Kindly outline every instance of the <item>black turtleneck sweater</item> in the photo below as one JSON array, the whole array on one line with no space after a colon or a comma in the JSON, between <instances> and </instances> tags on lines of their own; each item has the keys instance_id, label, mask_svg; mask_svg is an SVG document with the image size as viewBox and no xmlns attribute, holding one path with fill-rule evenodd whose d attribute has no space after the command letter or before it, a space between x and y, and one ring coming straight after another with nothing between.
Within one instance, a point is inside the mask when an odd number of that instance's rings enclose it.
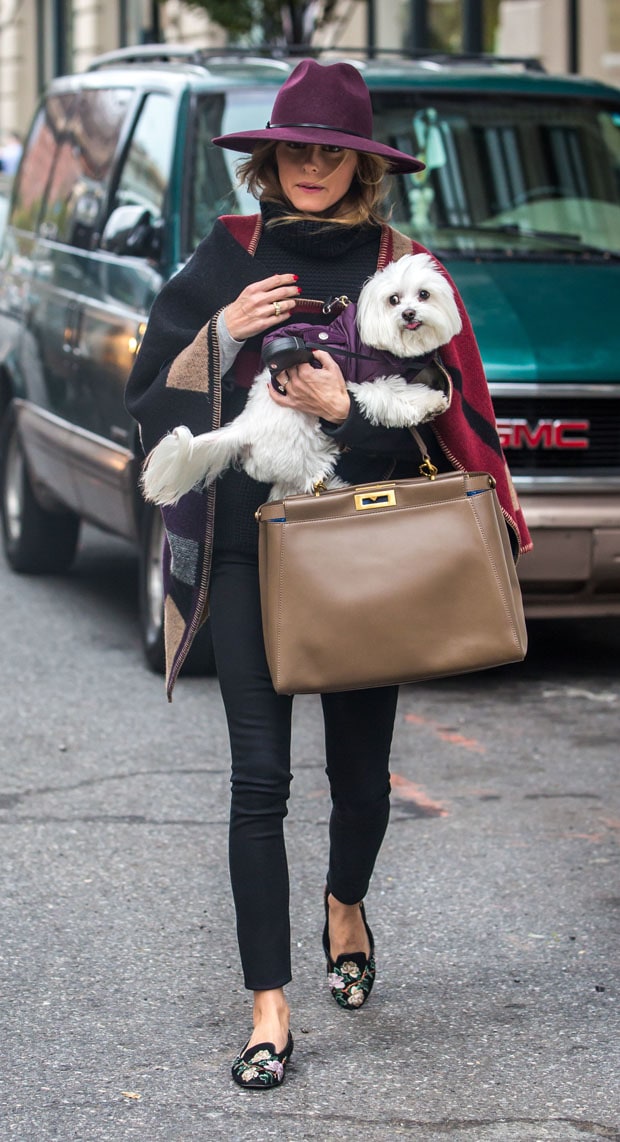
<instances>
[{"instance_id":1,"label":"black turtleneck sweater","mask_svg":"<svg viewBox=\"0 0 620 1142\"><path fill-rule=\"evenodd\" d=\"M365 278L376 271L381 232L377 225L349 226L324 223L310 220L289 223L277 222L283 211L273 203L260 204L264 227L255 256L268 270L268 274L292 272L298 275L303 298L323 299L343 294L356 301Z\"/></svg>"}]
</instances>

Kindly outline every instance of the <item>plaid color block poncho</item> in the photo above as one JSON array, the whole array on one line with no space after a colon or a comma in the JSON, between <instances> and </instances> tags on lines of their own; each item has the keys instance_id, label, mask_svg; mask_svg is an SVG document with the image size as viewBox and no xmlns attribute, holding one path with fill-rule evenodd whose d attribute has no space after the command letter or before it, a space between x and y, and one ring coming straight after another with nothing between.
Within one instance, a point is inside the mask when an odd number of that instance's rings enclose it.
<instances>
[{"instance_id":1,"label":"plaid color block poncho","mask_svg":"<svg viewBox=\"0 0 620 1142\"><path fill-rule=\"evenodd\" d=\"M153 305L147 330L127 386L125 404L140 426L145 453L178 424L186 424L195 435L219 427L221 416L221 376L216 324L219 313L249 284L268 275L254 256L262 228L261 216L222 216L183 269L166 284ZM433 431L449 464L458 470L487 471L495 478L500 503L519 552L529 551L531 543L498 439L490 396L471 324L455 289L463 320L463 331L442 349L442 359L453 380L452 406L433 423ZM196 632L207 616L214 522L216 483L203 492L191 491L175 506L163 509L167 538L164 569L167 690L169 697ZM387 225L383 226L377 269L408 253L426 253L426 249ZM241 353L234 369L237 383L247 387L259 366L258 354ZM318 313L324 299L301 300L295 311L303 321L305 313Z\"/></svg>"}]
</instances>

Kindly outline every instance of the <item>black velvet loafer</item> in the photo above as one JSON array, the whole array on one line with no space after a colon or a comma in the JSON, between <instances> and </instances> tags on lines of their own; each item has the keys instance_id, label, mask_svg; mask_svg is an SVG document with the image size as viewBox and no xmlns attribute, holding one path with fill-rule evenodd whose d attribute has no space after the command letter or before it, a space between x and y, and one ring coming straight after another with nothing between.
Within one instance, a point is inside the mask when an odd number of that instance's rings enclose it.
<instances>
[{"instance_id":1,"label":"black velvet loafer","mask_svg":"<svg viewBox=\"0 0 620 1142\"><path fill-rule=\"evenodd\" d=\"M273 1043L263 1043L255 1044L251 1047L244 1047L232 1064L232 1077L237 1084L246 1089L272 1089L281 1085L284 1079L285 1068L291 1056L294 1044L292 1035L289 1030L287 1042L283 1050L277 1053Z\"/></svg>"},{"instance_id":2,"label":"black velvet loafer","mask_svg":"<svg viewBox=\"0 0 620 1142\"><path fill-rule=\"evenodd\" d=\"M326 919L323 934L323 948L327 961L327 981L332 996L339 1006L347 1010L354 1010L361 1007L366 1001L372 989L375 980L376 968L374 950L374 938L366 920L364 904L360 902L360 908L370 946L370 953L368 957L362 952L345 953L338 956L335 962L331 959L329 936L329 920L328 889L325 893L325 905Z\"/></svg>"}]
</instances>

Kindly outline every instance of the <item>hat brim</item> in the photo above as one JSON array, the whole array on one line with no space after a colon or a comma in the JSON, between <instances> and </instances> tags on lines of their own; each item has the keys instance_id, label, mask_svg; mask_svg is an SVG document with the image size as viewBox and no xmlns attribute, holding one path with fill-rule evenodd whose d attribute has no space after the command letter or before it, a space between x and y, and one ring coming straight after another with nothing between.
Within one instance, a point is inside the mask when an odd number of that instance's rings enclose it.
<instances>
[{"instance_id":1,"label":"hat brim","mask_svg":"<svg viewBox=\"0 0 620 1142\"><path fill-rule=\"evenodd\" d=\"M378 155L390 163L389 173L408 173L424 170L426 165L416 158L376 141L321 127L286 127L282 126L238 133L216 137L211 140L217 146L244 153L251 153L257 144L265 142L296 142L337 146L359 152Z\"/></svg>"}]
</instances>

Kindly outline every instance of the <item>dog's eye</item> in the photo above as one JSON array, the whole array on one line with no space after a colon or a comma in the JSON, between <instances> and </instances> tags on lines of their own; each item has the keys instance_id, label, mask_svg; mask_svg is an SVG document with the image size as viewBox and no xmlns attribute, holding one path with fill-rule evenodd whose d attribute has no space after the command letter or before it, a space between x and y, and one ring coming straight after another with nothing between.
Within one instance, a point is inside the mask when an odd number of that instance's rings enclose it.
<instances>
[{"instance_id":1,"label":"dog's eye","mask_svg":"<svg viewBox=\"0 0 620 1142\"><path fill-rule=\"evenodd\" d=\"M394 294L389 297L389 304L393 306L395 306L399 304L400 300L400 298L398 294Z\"/></svg>"},{"instance_id":2,"label":"dog's eye","mask_svg":"<svg viewBox=\"0 0 620 1142\"><path fill-rule=\"evenodd\" d=\"M430 292L425 289L421 289L418 294L419 299L424 301L430 299Z\"/></svg>"}]
</instances>

